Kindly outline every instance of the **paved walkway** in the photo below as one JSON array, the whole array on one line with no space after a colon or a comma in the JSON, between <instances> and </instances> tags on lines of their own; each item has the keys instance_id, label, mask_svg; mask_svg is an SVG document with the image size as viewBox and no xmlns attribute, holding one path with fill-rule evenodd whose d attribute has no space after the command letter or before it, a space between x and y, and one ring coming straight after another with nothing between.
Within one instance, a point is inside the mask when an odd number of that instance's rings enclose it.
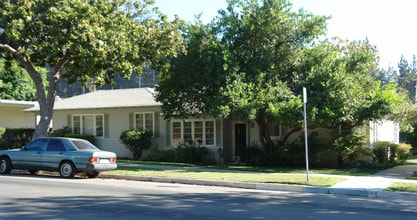
<instances>
[{"instance_id":1,"label":"paved walkway","mask_svg":"<svg viewBox=\"0 0 417 220\"><path fill-rule=\"evenodd\" d=\"M173 179L173 178L146 177L118 176L108 176L106 177L146 181L161 182L205 185L242 188L265 190L318 193L335 194L359 196L379 198L402 199L415 200L417 203L417 193L388 192L383 190L385 189L395 182L411 182L417 184L417 180L407 180L406 178L417 172L417 165L404 165L382 171L370 176L361 177L351 176L342 176L348 179L330 187L318 187L294 185L263 183L245 183L218 181L202 180ZM147 167L163 169L180 169L176 166L144 165L128 164L123 164L123 166L130 166ZM212 169L193 167L181 167L181 169L190 170L198 170L217 171ZM319 175L324 175L322 174L314 174L310 176ZM340 177L336 175L331 175L329 176ZM239 173L243 171L235 171Z\"/></svg>"},{"instance_id":2,"label":"paved walkway","mask_svg":"<svg viewBox=\"0 0 417 220\"><path fill-rule=\"evenodd\" d=\"M347 180L334 185L332 188L350 189L363 190L369 190L380 191L385 189L395 182L410 182L417 183L417 180L407 180L406 178L410 176L415 172L417 172L417 165L404 165L402 166L397 166L393 168L382 171L370 176L362 177L351 177Z\"/></svg>"}]
</instances>

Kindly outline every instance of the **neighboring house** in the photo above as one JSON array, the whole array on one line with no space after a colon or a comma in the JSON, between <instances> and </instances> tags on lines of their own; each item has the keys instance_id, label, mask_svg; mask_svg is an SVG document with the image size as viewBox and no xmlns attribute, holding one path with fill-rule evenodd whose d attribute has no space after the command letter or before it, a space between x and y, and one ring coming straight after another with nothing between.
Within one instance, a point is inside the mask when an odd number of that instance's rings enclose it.
<instances>
[{"instance_id":1,"label":"neighboring house","mask_svg":"<svg viewBox=\"0 0 417 220\"><path fill-rule=\"evenodd\" d=\"M37 102L24 101L4 100L0 100L0 127L5 128L35 128L36 122L33 115L27 113L23 111L24 109L31 108L37 105Z\"/></svg>"},{"instance_id":2,"label":"neighboring house","mask_svg":"<svg viewBox=\"0 0 417 220\"><path fill-rule=\"evenodd\" d=\"M398 144L400 140L399 139L399 133L400 129L399 124L400 123L389 120L372 120L374 121L370 121L369 125L370 127L369 132L369 142L372 144L378 141L386 141Z\"/></svg>"},{"instance_id":3,"label":"neighboring house","mask_svg":"<svg viewBox=\"0 0 417 220\"><path fill-rule=\"evenodd\" d=\"M197 143L208 148L213 158L218 162L234 162L239 155L240 149L252 144L259 144L258 127L254 122L248 123L238 119L230 119L207 117L165 120L161 112L161 103L155 101L154 90L150 88L136 88L132 89L102 90L55 101L52 129L59 129L67 126L71 128L74 133L86 134L93 134L96 138L96 143L101 149L116 152L118 156L131 158L133 154L120 143L119 137L122 131L135 128L153 131L152 147L142 155L145 156L155 149L162 150L167 150L180 143ZM273 126L270 131L273 140L279 139L281 135L287 132L284 126ZM35 107L28 110L37 114L39 107Z\"/></svg>"}]
</instances>

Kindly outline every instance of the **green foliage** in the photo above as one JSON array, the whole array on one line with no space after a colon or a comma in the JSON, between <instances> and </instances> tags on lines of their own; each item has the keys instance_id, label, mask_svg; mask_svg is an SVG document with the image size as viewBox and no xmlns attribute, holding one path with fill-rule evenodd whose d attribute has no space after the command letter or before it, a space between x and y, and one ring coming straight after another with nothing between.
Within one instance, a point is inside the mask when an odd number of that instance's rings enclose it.
<instances>
[{"instance_id":1,"label":"green foliage","mask_svg":"<svg viewBox=\"0 0 417 220\"><path fill-rule=\"evenodd\" d=\"M277 146L271 139L267 128L273 124L280 124L292 129L289 134L302 130L302 88L306 86L308 97L308 119L310 127L334 128L344 124L354 128L369 119L379 119L389 116L397 120L413 113L403 94L398 92L397 86L392 83L376 81L371 73L375 73L377 69L377 49L366 40L361 41L325 40L318 40L325 32L327 17L313 15L301 10L294 12L289 2L281 0L272 0L254 1L237 0L228 2L228 8L219 11L219 16L210 24L204 25L200 22L188 26L184 33L187 52L179 56L171 63L169 71L163 72L158 90L157 100L163 103L162 109L166 118L194 116L198 114L209 114L222 117L238 117L248 121L255 121L260 129L260 143L266 155L288 152L296 157L302 151L282 145L290 137L285 135ZM351 142L343 146L341 139L335 147L342 161L354 158L360 154L367 154L366 149ZM269 160L283 159L283 155L275 156Z\"/></svg>"},{"instance_id":2,"label":"green foliage","mask_svg":"<svg viewBox=\"0 0 417 220\"><path fill-rule=\"evenodd\" d=\"M66 126L63 128L51 131L48 136L55 137L63 137L74 138L83 139L88 141L94 145L96 144L95 136L90 134L76 134L72 133L72 129Z\"/></svg>"},{"instance_id":3,"label":"green foliage","mask_svg":"<svg viewBox=\"0 0 417 220\"><path fill-rule=\"evenodd\" d=\"M150 148L151 142L152 132L141 130L126 130L121 133L120 138L119 138L121 143L125 145L125 147L131 151L133 155L133 159L138 160L141 156L142 152Z\"/></svg>"},{"instance_id":4,"label":"green foliage","mask_svg":"<svg viewBox=\"0 0 417 220\"><path fill-rule=\"evenodd\" d=\"M411 152L412 146L410 144L400 143L396 148L396 158L402 162L403 164L407 160L409 155L410 155L410 150Z\"/></svg>"},{"instance_id":5,"label":"green foliage","mask_svg":"<svg viewBox=\"0 0 417 220\"><path fill-rule=\"evenodd\" d=\"M32 140L34 132L34 129L20 128L16 129L6 128L0 139L0 149L11 149L20 148L28 143Z\"/></svg>"},{"instance_id":6,"label":"green foliage","mask_svg":"<svg viewBox=\"0 0 417 220\"><path fill-rule=\"evenodd\" d=\"M67 126L65 126L65 127L51 131L48 136L55 137L63 137L67 134L72 132L71 128Z\"/></svg>"},{"instance_id":7,"label":"green foliage","mask_svg":"<svg viewBox=\"0 0 417 220\"><path fill-rule=\"evenodd\" d=\"M175 56L178 52L183 50L182 39L180 31L183 21L176 19L171 22L153 6L153 1L149 0L139 1L77 1L73 0L65 1L52 1L42 0L35 3L30 0L15 1L9 0L0 1L0 55L8 61L14 60L26 70L36 87L40 110L40 120L35 132L35 136L46 136L52 115L55 97L55 92L58 81L62 78L67 79L70 84L79 80L85 87L89 81L98 86L105 84L114 85L113 77L117 74L123 77L129 77L133 72L141 73L143 65L151 65L154 70L163 70L167 68L168 60ZM35 69L35 66L48 67L47 83L43 83L40 71Z\"/></svg>"},{"instance_id":8,"label":"green foliage","mask_svg":"<svg viewBox=\"0 0 417 220\"><path fill-rule=\"evenodd\" d=\"M372 151L374 155L374 160L375 162L383 164L389 162L393 162L395 158L396 154L396 150L398 146L397 144L386 141L377 141L379 142L375 142L372 147Z\"/></svg>"},{"instance_id":9,"label":"green foliage","mask_svg":"<svg viewBox=\"0 0 417 220\"><path fill-rule=\"evenodd\" d=\"M36 92L36 88L34 83L24 69L20 67L14 62L7 62L3 59L0 59L0 99L15 100L29 101L33 101L37 99ZM41 74L45 82L46 79L46 69L37 68Z\"/></svg>"},{"instance_id":10,"label":"green foliage","mask_svg":"<svg viewBox=\"0 0 417 220\"><path fill-rule=\"evenodd\" d=\"M180 163L203 164L211 164L215 162L209 160L209 153L207 148L202 146L190 145L181 144L168 150L160 150L156 149L153 153L149 155L147 159L149 160L163 162L176 162Z\"/></svg>"},{"instance_id":11,"label":"green foliage","mask_svg":"<svg viewBox=\"0 0 417 220\"><path fill-rule=\"evenodd\" d=\"M337 155L338 163L339 168L342 168L346 166L348 161L349 162L351 163L363 157L370 156L371 151L370 153L369 147L365 146L364 143L365 145L364 137L362 136L356 135L354 134L350 134L346 136L340 136L336 137L333 141L332 148Z\"/></svg>"}]
</instances>

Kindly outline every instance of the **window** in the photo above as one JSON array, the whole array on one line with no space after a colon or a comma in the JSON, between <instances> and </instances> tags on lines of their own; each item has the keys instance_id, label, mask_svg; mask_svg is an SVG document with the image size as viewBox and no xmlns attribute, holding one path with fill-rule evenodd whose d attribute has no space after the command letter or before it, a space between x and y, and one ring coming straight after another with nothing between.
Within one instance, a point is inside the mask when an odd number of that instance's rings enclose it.
<instances>
[{"instance_id":1,"label":"window","mask_svg":"<svg viewBox=\"0 0 417 220\"><path fill-rule=\"evenodd\" d=\"M135 128L140 130L144 130L154 132L154 113L150 112L145 112L147 113L135 113Z\"/></svg>"},{"instance_id":2,"label":"window","mask_svg":"<svg viewBox=\"0 0 417 220\"><path fill-rule=\"evenodd\" d=\"M171 125L172 125L172 144L177 145L183 143L187 145L214 145L215 143L215 124L214 120L194 120L190 121L173 121Z\"/></svg>"},{"instance_id":3,"label":"window","mask_svg":"<svg viewBox=\"0 0 417 220\"><path fill-rule=\"evenodd\" d=\"M268 127L269 131L271 137L278 137L282 134L280 134L281 132L280 125L271 125Z\"/></svg>"},{"instance_id":4,"label":"window","mask_svg":"<svg viewBox=\"0 0 417 220\"><path fill-rule=\"evenodd\" d=\"M104 135L104 115L102 114L90 114L86 115L73 115L72 118L72 129L75 134L89 134L93 135L97 137L103 137Z\"/></svg>"},{"instance_id":5,"label":"window","mask_svg":"<svg viewBox=\"0 0 417 220\"><path fill-rule=\"evenodd\" d=\"M52 139L48 141L47 151L65 151L65 148L62 142L60 141L62 140L56 140Z\"/></svg>"}]
</instances>

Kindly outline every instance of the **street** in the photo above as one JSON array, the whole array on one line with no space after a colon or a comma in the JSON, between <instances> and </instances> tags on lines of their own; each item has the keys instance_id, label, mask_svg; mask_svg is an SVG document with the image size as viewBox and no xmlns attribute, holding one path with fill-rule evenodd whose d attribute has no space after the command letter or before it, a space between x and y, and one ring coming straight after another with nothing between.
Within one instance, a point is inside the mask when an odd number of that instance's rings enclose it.
<instances>
[{"instance_id":1,"label":"street","mask_svg":"<svg viewBox=\"0 0 417 220\"><path fill-rule=\"evenodd\" d=\"M341 196L337 195L266 191L204 186L145 182L107 179L86 179L82 178L66 179L58 177L21 175L0 175L0 219L128 219L223 219L352 219L417 219L417 208L415 201L399 200L394 201L372 198Z\"/></svg>"}]
</instances>

